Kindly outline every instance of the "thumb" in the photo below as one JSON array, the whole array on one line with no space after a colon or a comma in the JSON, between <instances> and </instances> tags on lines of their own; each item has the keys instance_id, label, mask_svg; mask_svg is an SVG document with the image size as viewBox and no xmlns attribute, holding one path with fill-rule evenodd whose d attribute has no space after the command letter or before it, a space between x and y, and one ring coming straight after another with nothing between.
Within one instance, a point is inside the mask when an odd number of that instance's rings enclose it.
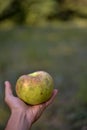
<instances>
[{"instance_id":1,"label":"thumb","mask_svg":"<svg viewBox=\"0 0 87 130\"><path fill-rule=\"evenodd\" d=\"M11 97L12 96L13 96L12 92L11 85L9 81L5 81L5 101L7 102Z\"/></svg>"},{"instance_id":2,"label":"thumb","mask_svg":"<svg viewBox=\"0 0 87 130\"><path fill-rule=\"evenodd\" d=\"M58 90L56 89L54 89L52 96L49 100L45 103L46 107L50 105L54 100L58 92Z\"/></svg>"}]
</instances>

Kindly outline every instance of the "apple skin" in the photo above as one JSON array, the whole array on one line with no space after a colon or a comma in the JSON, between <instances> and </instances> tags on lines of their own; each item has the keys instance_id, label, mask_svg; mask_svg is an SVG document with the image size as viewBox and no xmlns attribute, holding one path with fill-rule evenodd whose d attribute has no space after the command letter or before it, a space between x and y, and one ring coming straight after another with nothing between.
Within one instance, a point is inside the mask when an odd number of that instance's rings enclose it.
<instances>
[{"instance_id":1,"label":"apple skin","mask_svg":"<svg viewBox=\"0 0 87 130\"><path fill-rule=\"evenodd\" d=\"M26 75L24 75L20 76L17 81L16 84L16 92L17 96L21 99L26 103L32 105L34 105L42 103L47 101L52 95L53 90L54 86L53 78L52 78L50 74L44 71L37 71L30 74Z\"/></svg>"}]
</instances>

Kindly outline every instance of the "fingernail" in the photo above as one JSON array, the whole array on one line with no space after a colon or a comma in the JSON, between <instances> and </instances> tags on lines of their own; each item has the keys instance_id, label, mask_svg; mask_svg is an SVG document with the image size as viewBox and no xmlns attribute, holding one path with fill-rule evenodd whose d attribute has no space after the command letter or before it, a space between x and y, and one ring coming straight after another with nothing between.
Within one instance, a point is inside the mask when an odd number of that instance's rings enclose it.
<instances>
[{"instance_id":1,"label":"fingernail","mask_svg":"<svg viewBox=\"0 0 87 130\"><path fill-rule=\"evenodd\" d=\"M6 85L8 82L9 81L5 81L4 84Z\"/></svg>"}]
</instances>

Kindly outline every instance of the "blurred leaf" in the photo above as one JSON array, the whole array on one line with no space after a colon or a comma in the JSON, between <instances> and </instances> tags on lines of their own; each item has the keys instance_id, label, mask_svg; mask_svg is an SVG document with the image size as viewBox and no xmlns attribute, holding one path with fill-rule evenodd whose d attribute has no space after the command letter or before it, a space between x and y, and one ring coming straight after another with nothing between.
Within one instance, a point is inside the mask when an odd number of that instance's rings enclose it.
<instances>
[{"instance_id":1,"label":"blurred leaf","mask_svg":"<svg viewBox=\"0 0 87 130\"><path fill-rule=\"evenodd\" d=\"M55 9L55 6L56 2L52 0L36 0L38 1L34 0L30 0L32 1L26 0L26 2L23 2L23 5L25 9L26 13L26 23L30 23L31 24L40 22L39 23L42 21L46 20L49 15L53 13L54 13Z\"/></svg>"},{"instance_id":2,"label":"blurred leaf","mask_svg":"<svg viewBox=\"0 0 87 130\"><path fill-rule=\"evenodd\" d=\"M11 4L13 1L14 0L3 0L5 1L1 0L0 1L0 14L4 12L3 11L7 9Z\"/></svg>"}]
</instances>

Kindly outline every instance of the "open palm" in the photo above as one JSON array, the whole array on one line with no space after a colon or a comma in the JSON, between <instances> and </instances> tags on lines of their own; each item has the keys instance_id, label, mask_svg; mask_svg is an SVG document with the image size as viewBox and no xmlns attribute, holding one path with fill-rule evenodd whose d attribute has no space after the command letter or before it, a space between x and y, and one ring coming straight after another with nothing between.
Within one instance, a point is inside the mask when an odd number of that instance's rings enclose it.
<instances>
[{"instance_id":1,"label":"open palm","mask_svg":"<svg viewBox=\"0 0 87 130\"><path fill-rule=\"evenodd\" d=\"M22 100L17 97L14 96L12 92L11 85L9 81L6 81L5 84L5 101L9 107L11 111L18 110L19 110L26 113L26 117L30 122L30 119L33 124L41 115L47 106L48 106L52 103L55 98L55 97L57 94L57 89L54 89L52 96L47 102L37 105L31 106L32 105L28 105L22 101Z\"/></svg>"}]
</instances>

